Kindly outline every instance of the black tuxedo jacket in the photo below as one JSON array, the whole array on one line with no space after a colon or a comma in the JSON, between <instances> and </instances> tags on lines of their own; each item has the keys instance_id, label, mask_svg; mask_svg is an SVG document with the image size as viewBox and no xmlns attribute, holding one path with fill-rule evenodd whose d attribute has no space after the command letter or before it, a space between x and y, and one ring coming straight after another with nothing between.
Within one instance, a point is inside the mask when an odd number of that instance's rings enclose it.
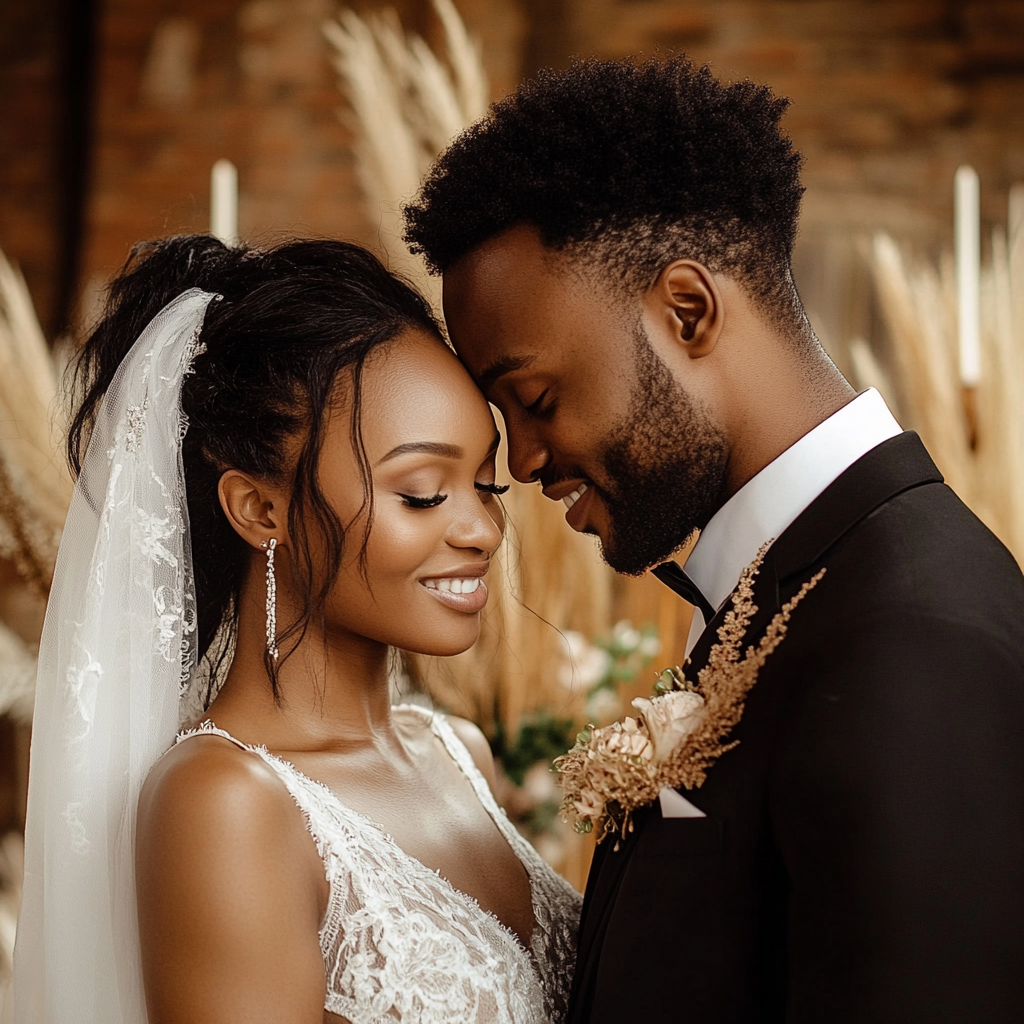
<instances>
[{"instance_id":1,"label":"black tuxedo jacket","mask_svg":"<svg viewBox=\"0 0 1024 1024\"><path fill-rule=\"evenodd\" d=\"M707 817L663 819L657 804L642 810L619 852L609 840L599 846L588 882L569 1019L573 1024L684 1023L691 1024L1007 1024L1024 1022L1024 579L1012 556L947 487L916 435L908 432L887 441L860 459L823 492L771 546L755 586L756 614L747 637L755 643L780 605L822 566L827 574L793 614L788 634L761 671L733 737L741 742L711 768L703 787L685 794ZM693 650L687 674L694 679L715 639L720 614Z\"/></svg>"}]
</instances>

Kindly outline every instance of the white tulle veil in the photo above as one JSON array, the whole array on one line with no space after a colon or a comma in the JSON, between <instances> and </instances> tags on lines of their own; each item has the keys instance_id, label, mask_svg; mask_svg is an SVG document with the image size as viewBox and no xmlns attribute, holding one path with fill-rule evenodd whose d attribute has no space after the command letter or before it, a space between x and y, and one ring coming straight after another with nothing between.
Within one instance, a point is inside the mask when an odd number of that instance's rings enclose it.
<instances>
[{"instance_id":1,"label":"white tulle veil","mask_svg":"<svg viewBox=\"0 0 1024 1024\"><path fill-rule=\"evenodd\" d=\"M188 689L196 668L195 600L181 449L186 424L180 409L181 384L200 346L199 334L212 294L193 288L172 301L150 322L121 363L99 410L73 495L60 548L41 641L31 752L24 888L15 951L14 1024L146 1024L136 917L134 854L136 804L145 777L195 703Z\"/></svg>"}]
</instances>

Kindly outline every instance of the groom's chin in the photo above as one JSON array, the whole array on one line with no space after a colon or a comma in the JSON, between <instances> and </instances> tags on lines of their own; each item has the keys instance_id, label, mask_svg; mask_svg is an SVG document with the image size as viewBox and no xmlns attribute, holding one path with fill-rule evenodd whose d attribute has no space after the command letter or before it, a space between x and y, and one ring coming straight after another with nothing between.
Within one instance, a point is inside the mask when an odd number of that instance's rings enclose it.
<instances>
[{"instance_id":1,"label":"groom's chin","mask_svg":"<svg viewBox=\"0 0 1024 1024\"><path fill-rule=\"evenodd\" d=\"M631 577L642 577L650 568L665 561L675 548L669 548L666 553L654 552L650 549L635 548L629 545L617 546L612 538L608 543L601 537L600 542L601 554L606 563L618 574Z\"/></svg>"},{"instance_id":2,"label":"groom's chin","mask_svg":"<svg viewBox=\"0 0 1024 1024\"><path fill-rule=\"evenodd\" d=\"M633 577L641 577L652 568L669 560L689 542L696 530L691 530L680 540L677 533L673 533L672 537L648 535L640 539L637 533L630 535L623 533L621 542L614 531L609 538L599 537L601 554L606 563L618 574Z\"/></svg>"}]
</instances>

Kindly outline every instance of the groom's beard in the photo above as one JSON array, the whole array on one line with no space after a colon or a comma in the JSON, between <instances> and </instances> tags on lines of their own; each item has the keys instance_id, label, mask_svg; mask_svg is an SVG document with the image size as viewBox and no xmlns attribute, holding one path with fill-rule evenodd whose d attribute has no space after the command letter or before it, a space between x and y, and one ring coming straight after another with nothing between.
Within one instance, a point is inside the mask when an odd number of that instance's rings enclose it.
<instances>
[{"instance_id":1,"label":"groom's beard","mask_svg":"<svg viewBox=\"0 0 1024 1024\"><path fill-rule=\"evenodd\" d=\"M603 460L605 481L600 489L611 523L610 536L602 542L603 557L619 574L636 575L665 560L697 530L703 528L721 504L729 453L724 436L682 388L652 348L641 327L636 328L637 383L631 398L629 417L613 431L605 445Z\"/></svg>"}]
</instances>

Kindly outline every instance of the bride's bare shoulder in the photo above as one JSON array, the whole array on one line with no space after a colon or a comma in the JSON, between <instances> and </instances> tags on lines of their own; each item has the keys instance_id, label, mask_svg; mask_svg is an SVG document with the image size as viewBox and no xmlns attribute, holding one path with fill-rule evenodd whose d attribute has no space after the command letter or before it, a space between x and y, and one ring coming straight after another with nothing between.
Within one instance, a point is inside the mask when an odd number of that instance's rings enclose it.
<instances>
[{"instance_id":1,"label":"bride's bare shoulder","mask_svg":"<svg viewBox=\"0 0 1024 1024\"><path fill-rule=\"evenodd\" d=\"M292 797L272 768L259 755L212 734L189 738L165 754L151 772L140 796L136 838L136 881L140 941L151 1021L237 1020L322 1021L325 976L317 932L328 894L323 865Z\"/></svg>"},{"instance_id":2,"label":"bride's bare shoulder","mask_svg":"<svg viewBox=\"0 0 1024 1024\"><path fill-rule=\"evenodd\" d=\"M303 821L282 781L261 757L214 734L193 737L169 750L152 769L140 794L137 823L137 851L142 858L152 844L162 849L188 847L229 844L237 850L249 844L282 843L310 845Z\"/></svg>"},{"instance_id":3,"label":"bride's bare shoulder","mask_svg":"<svg viewBox=\"0 0 1024 1024\"><path fill-rule=\"evenodd\" d=\"M140 813L146 809L172 811L176 805L184 803L194 812L205 809L231 812L242 803L250 812L265 804L268 811L278 804L288 805L290 799L282 783L270 767L257 755L216 734L196 736L178 744L166 752L153 767L144 785L140 799Z\"/></svg>"}]
</instances>

